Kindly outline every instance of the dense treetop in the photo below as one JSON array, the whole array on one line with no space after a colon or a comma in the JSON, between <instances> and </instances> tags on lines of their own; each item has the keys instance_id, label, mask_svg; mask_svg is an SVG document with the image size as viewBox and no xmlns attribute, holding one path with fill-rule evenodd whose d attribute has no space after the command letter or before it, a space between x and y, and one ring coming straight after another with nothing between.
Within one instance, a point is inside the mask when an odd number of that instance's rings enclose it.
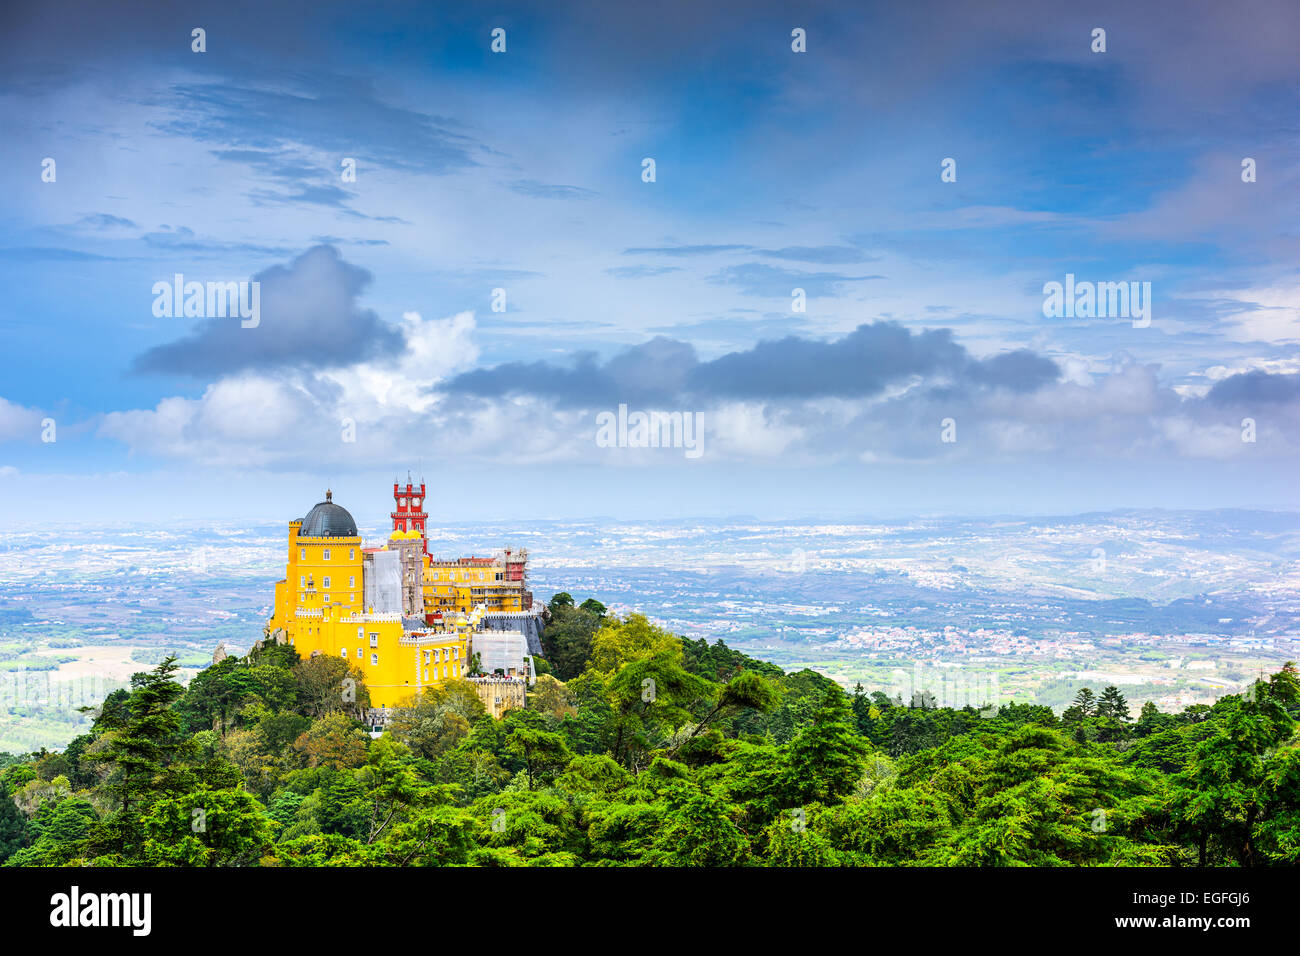
<instances>
[{"instance_id":1,"label":"dense treetop","mask_svg":"<svg viewBox=\"0 0 1300 956\"><path fill-rule=\"evenodd\" d=\"M1049 708L1017 703L978 712L846 691L812 670L788 674L716 642L681 640L639 615L612 616L600 601L557 594L548 608L544 665L526 708L492 719L467 681L449 680L411 699L377 739L361 721L368 701L362 673L340 658L299 659L292 647L271 644L212 665L182 688L171 658L103 701L89 731L60 752L0 756L0 860L7 865L502 865L1294 865L1300 861L1300 681L1292 664L1238 695L1169 715L1146 704L1135 719L1117 687L1081 694L1059 719Z\"/></svg>"}]
</instances>

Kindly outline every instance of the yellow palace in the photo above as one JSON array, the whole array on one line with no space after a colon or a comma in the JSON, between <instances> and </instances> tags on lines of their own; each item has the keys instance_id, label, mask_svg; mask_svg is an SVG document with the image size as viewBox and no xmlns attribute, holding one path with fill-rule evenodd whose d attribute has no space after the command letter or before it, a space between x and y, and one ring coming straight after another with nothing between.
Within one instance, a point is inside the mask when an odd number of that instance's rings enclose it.
<instances>
[{"instance_id":1,"label":"yellow palace","mask_svg":"<svg viewBox=\"0 0 1300 956\"><path fill-rule=\"evenodd\" d=\"M526 590L526 552L507 550L496 556L436 560L429 556L426 535L425 486L408 482L404 488L394 482L393 528L384 547L365 547L351 513L332 501L331 491L304 518L289 522L285 578L275 584L274 610L268 626L277 640L293 644L303 658L327 653L347 660L363 670L372 706L387 709L445 679L468 677L473 630L487 614L507 621L529 615L532 595Z\"/></svg>"}]
</instances>

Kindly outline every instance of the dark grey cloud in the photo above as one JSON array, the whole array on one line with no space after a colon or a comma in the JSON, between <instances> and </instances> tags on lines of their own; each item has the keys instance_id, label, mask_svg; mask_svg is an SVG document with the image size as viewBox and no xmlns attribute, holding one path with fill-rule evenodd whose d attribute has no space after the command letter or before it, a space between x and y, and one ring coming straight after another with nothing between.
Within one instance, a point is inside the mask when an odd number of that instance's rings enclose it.
<instances>
[{"instance_id":1,"label":"dark grey cloud","mask_svg":"<svg viewBox=\"0 0 1300 956\"><path fill-rule=\"evenodd\" d=\"M965 349L953 341L950 329L928 330L915 333L893 322L877 322L860 326L842 339L826 342L790 336L778 340L761 342L750 350L728 354L693 370L691 381L696 390L721 397L770 398L860 397L878 394L891 383L905 381L913 376L955 375L973 364Z\"/></svg>"},{"instance_id":2,"label":"dark grey cloud","mask_svg":"<svg viewBox=\"0 0 1300 956\"><path fill-rule=\"evenodd\" d=\"M838 296L845 284L885 278L879 275L856 276L823 272L807 272L782 268L762 263L745 263L724 268L710 277L710 281L720 284L735 286L742 294L766 297L789 297L794 288L802 288L808 296Z\"/></svg>"},{"instance_id":3,"label":"dark grey cloud","mask_svg":"<svg viewBox=\"0 0 1300 956\"><path fill-rule=\"evenodd\" d=\"M738 399L784 401L831 397L858 398L880 395L888 386L919 381L960 393L982 389L1035 390L1058 380L1059 370L1052 360L1024 350L978 359L954 341L950 329L912 331L894 322L866 323L838 340L822 341L791 335L701 363L692 345L662 336L619 353L602 364L592 352L579 353L569 367L546 362L511 363L462 374L443 386L448 393L489 397L529 395L573 407L593 407L622 401L652 404Z\"/></svg>"},{"instance_id":4,"label":"dark grey cloud","mask_svg":"<svg viewBox=\"0 0 1300 956\"><path fill-rule=\"evenodd\" d=\"M1249 372L1236 374L1216 383L1207 394L1205 400L1207 404L1218 406L1244 406L1287 403L1300 401L1300 374L1278 374L1257 370Z\"/></svg>"},{"instance_id":5,"label":"dark grey cloud","mask_svg":"<svg viewBox=\"0 0 1300 956\"><path fill-rule=\"evenodd\" d=\"M488 398L505 395L542 397L563 406L582 407L629 401L653 403L671 402L680 394L688 374L698 363L693 347L686 343L663 337L657 337L649 342L630 348L601 364L595 353L583 351L575 354L569 367L546 362L514 362L461 374L448 383L444 390L450 393Z\"/></svg>"},{"instance_id":6,"label":"dark grey cloud","mask_svg":"<svg viewBox=\"0 0 1300 956\"><path fill-rule=\"evenodd\" d=\"M508 185L513 192L532 198L568 200L588 200L597 197L599 193L586 188L568 185L548 184L533 180L515 180Z\"/></svg>"},{"instance_id":7,"label":"dark grey cloud","mask_svg":"<svg viewBox=\"0 0 1300 956\"><path fill-rule=\"evenodd\" d=\"M174 319L169 321L198 323L186 337L151 349L136 358L135 372L214 377L244 370L283 367L323 368L340 366L383 355L396 355L405 345L400 332L382 322L373 311L360 308L357 299L372 278L368 271L344 261L331 245L314 246L288 264L270 267L252 278L260 283L260 324L254 328L243 328L239 318ZM187 281L238 281L239 277L186 272L178 266Z\"/></svg>"},{"instance_id":8,"label":"dark grey cloud","mask_svg":"<svg viewBox=\"0 0 1300 956\"><path fill-rule=\"evenodd\" d=\"M1018 392L1034 391L1059 379L1060 370L1056 363L1025 348L997 355L971 365L968 371L968 377L972 382L1006 388Z\"/></svg>"}]
</instances>

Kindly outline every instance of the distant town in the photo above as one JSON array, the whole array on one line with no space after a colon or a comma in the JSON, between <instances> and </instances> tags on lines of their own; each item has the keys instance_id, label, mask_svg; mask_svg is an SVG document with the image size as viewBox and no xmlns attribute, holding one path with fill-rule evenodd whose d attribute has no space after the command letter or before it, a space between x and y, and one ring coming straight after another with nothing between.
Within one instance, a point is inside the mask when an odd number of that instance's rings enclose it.
<instances>
[{"instance_id":1,"label":"distant town","mask_svg":"<svg viewBox=\"0 0 1300 956\"><path fill-rule=\"evenodd\" d=\"M1300 570L1293 544L1300 516L1261 512L1128 512L1054 519L929 519L904 522L776 523L745 519L644 523L603 521L437 524L427 528L429 551L450 556L528 551L527 599L542 605L558 590L598 596L616 613L638 611L685 638L717 640L788 669L810 666L845 686L896 695L900 685L958 689L982 703L1019 699L1063 709L1081 686L1119 685L1135 706L1151 700L1164 711L1209 702L1300 656ZM237 652L262 637L272 612L272 585L285 575L284 527L229 524L213 527L43 528L16 531L0 558L0 749L23 750L66 744L84 718L58 702L80 695L96 700L169 652L179 655L185 677L209 665L218 642ZM383 526L361 526L367 547L381 547L393 529L391 517Z\"/></svg>"}]
</instances>

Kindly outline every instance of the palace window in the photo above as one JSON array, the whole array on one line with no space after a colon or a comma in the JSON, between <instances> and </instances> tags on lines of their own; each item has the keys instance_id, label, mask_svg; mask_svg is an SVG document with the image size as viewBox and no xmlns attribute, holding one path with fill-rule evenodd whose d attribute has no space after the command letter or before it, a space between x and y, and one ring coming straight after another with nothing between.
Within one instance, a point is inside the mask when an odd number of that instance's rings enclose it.
<instances>
[{"instance_id":1,"label":"palace window","mask_svg":"<svg viewBox=\"0 0 1300 956\"><path fill-rule=\"evenodd\" d=\"M363 639L364 635L364 627L358 627L357 633L357 637L359 641Z\"/></svg>"},{"instance_id":2,"label":"palace window","mask_svg":"<svg viewBox=\"0 0 1300 956\"><path fill-rule=\"evenodd\" d=\"M331 586L329 576L323 577L322 585L324 589L329 589Z\"/></svg>"},{"instance_id":3,"label":"palace window","mask_svg":"<svg viewBox=\"0 0 1300 956\"><path fill-rule=\"evenodd\" d=\"M425 666L423 674L423 679L428 682L429 676L429 671L427 666Z\"/></svg>"},{"instance_id":4,"label":"palace window","mask_svg":"<svg viewBox=\"0 0 1300 956\"><path fill-rule=\"evenodd\" d=\"M372 632L370 635L370 648L378 648L378 633Z\"/></svg>"},{"instance_id":5,"label":"palace window","mask_svg":"<svg viewBox=\"0 0 1300 956\"><path fill-rule=\"evenodd\" d=\"M349 550L349 561L355 560L355 548Z\"/></svg>"},{"instance_id":6,"label":"palace window","mask_svg":"<svg viewBox=\"0 0 1300 956\"><path fill-rule=\"evenodd\" d=\"M323 550L323 560L328 561L330 560L330 549L327 548Z\"/></svg>"},{"instance_id":7,"label":"palace window","mask_svg":"<svg viewBox=\"0 0 1300 956\"><path fill-rule=\"evenodd\" d=\"M341 651L341 657L345 659L347 658L347 652L346 648L342 648Z\"/></svg>"},{"instance_id":8,"label":"palace window","mask_svg":"<svg viewBox=\"0 0 1300 956\"><path fill-rule=\"evenodd\" d=\"M355 576L349 576L349 588L355 588Z\"/></svg>"},{"instance_id":9,"label":"palace window","mask_svg":"<svg viewBox=\"0 0 1300 956\"><path fill-rule=\"evenodd\" d=\"M371 662L372 666L378 666L378 654L371 654Z\"/></svg>"},{"instance_id":10,"label":"palace window","mask_svg":"<svg viewBox=\"0 0 1300 956\"><path fill-rule=\"evenodd\" d=\"M300 548L300 560L306 560L306 555L305 548Z\"/></svg>"},{"instance_id":11,"label":"palace window","mask_svg":"<svg viewBox=\"0 0 1300 956\"><path fill-rule=\"evenodd\" d=\"M458 659L458 652L459 648L457 647L458 648L453 648L453 659L459 660Z\"/></svg>"},{"instance_id":12,"label":"palace window","mask_svg":"<svg viewBox=\"0 0 1300 956\"><path fill-rule=\"evenodd\" d=\"M300 575L300 588L301 588L305 587L305 575Z\"/></svg>"},{"instance_id":13,"label":"palace window","mask_svg":"<svg viewBox=\"0 0 1300 956\"><path fill-rule=\"evenodd\" d=\"M360 647L357 648L356 656L358 660L363 659L363 649Z\"/></svg>"}]
</instances>

